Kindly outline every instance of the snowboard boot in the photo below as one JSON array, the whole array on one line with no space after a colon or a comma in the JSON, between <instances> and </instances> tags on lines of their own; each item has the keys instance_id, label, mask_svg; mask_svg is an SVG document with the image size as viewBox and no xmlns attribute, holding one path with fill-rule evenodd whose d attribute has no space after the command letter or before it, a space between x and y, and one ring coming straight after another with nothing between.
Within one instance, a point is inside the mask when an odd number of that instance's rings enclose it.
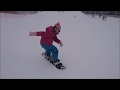
<instances>
[{"instance_id":1,"label":"snowboard boot","mask_svg":"<svg viewBox=\"0 0 120 90\"><path fill-rule=\"evenodd\" d=\"M49 57L47 54L47 53L42 53L42 54L44 57L45 58L48 60L52 59L51 58L51 54Z\"/></svg>"},{"instance_id":2,"label":"snowboard boot","mask_svg":"<svg viewBox=\"0 0 120 90\"><path fill-rule=\"evenodd\" d=\"M53 62L53 65L59 69L62 67L62 62L61 64L59 59L55 62Z\"/></svg>"},{"instance_id":3,"label":"snowboard boot","mask_svg":"<svg viewBox=\"0 0 120 90\"><path fill-rule=\"evenodd\" d=\"M54 61L53 58L50 62L53 64L57 64L61 62L60 61L58 58L57 61Z\"/></svg>"},{"instance_id":4,"label":"snowboard boot","mask_svg":"<svg viewBox=\"0 0 120 90\"><path fill-rule=\"evenodd\" d=\"M60 62L59 58L58 60L57 58L57 62Z\"/></svg>"}]
</instances>

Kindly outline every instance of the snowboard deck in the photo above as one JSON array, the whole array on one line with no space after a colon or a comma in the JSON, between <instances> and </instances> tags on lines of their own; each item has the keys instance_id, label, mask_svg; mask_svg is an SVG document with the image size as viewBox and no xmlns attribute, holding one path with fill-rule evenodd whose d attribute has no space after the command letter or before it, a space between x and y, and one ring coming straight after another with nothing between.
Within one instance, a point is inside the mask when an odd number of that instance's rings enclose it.
<instances>
[{"instance_id":1,"label":"snowboard deck","mask_svg":"<svg viewBox=\"0 0 120 90\"><path fill-rule=\"evenodd\" d=\"M53 65L58 69L61 69L59 70L64 69L67 67L64 65L62 65L64 64L59 61L59 63L55 65L53 62L54 62L50 56L49 58L44 55L44 53L42 53L42 56Z\"/></svg>"}]
</instances>

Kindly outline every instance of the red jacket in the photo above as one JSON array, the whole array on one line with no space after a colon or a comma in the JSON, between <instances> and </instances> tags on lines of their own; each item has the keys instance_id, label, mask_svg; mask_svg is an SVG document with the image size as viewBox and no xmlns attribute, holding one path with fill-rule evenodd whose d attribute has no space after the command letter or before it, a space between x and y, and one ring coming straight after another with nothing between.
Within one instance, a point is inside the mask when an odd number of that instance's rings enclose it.
<instances>
[{"instance_id":1,"label":"red jacket","mask_svg":"<svg viewBox=\"0 0 120 90\"><path fill-rule=\"evenodd\" d=\"M59 44L60 41L54 33L53 30L53 26L50 26L46 28L46 31L42 31L36 32L36 36L41 36L40 43L41 44L48 45L52 45L53 41L57 42Z\"/></svg>"}]
</instances>

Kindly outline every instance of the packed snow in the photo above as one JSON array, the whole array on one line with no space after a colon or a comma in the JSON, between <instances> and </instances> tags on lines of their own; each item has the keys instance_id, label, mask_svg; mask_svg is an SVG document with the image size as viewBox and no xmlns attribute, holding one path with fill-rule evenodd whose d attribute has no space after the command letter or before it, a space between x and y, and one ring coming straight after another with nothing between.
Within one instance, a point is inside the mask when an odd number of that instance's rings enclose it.
<instances>
[{"instance_id":1,"label":"packed snow","mask_svg":"<svg viewBox=\"0 0 120 90\"><path fill-rule=\"evenodd\" d=\"M119 46L119 41L120 35L119 37L120 27L120 18L108 17L107 17L106 21L101 18L98 17L100 16L96 16L93 19L91 15L86 15L83 13L79 11L67 11L63 12L53 11L43 11L36 14L33 14L24 16L24 15L20 18L6 18L4 13L1 13L0 23L1 25L1 59L0 63L1 69L1 79L116 79L120 78L120 71L119 50L120 50ZM40 36L29 36L29 32L32 31L45 31L46 27L50 26L54 26L57 22L60 22L61 26L61 31L58 37L63 43L63 47L60 47L60 45L54 42L53 45L54 45L58 48L59 52L59 57L58 57L65 66L66 64L66 69L62 70L60 70L56 68L46 60L42 57L42 52L43 54L44 50L40 45Z\"/></svg>"}]
</instances>

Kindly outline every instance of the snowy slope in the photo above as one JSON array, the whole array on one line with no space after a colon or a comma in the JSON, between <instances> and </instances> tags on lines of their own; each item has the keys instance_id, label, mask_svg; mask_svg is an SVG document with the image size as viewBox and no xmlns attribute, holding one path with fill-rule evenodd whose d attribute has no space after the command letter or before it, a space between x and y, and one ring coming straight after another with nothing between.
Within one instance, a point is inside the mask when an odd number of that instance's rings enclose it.
<instances>
[{"instance_id":1,"label":"snowy slope","mask_svg":"<svg viewBox=\"0 0 120 90\"><path fill-rule=\"evenodd\" d=\"M106 21L101 20L101 18L97 17L96 18L92 18L89 16L87 16L80 12L72 11L61 12L49 11L43 11L45 12L40 12L37 14L28 15L24 17L18 19L8 18L2 17L1 20L1 78L5 78L24 79L24 78L31 79L31 78L36 79L57 79L55 78L62 79L75 79L92 79L90 78L94 79L119 78L119 29L120 19L116 18L108 17ZM59 21L61 23L62 29L58 37L63 43L63 47L61 47L56 43L52 43L58 48L59 52L59 59L68 67L64 70L58 70L42 57L41 54L45 50L40 46L39 39L40 41L40 36L29 36L29 32L32 31L44 31L47 26L49 26L53 25Z\"/></svg>"}]
</instances>

